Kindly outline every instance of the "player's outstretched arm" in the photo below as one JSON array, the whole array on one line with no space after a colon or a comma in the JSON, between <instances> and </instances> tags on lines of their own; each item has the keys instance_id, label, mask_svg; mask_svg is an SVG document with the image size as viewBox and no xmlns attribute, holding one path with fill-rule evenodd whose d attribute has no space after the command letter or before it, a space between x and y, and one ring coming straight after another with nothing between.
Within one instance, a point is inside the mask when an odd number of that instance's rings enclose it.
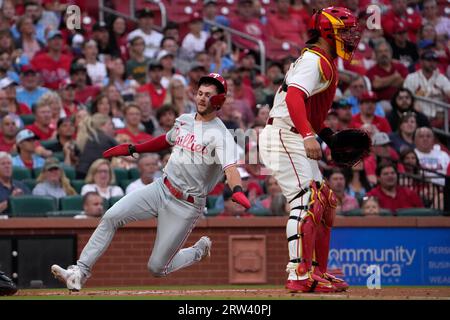
<instances>
[{"instance_id":1,"label":"player's outstretched arm","mask_svg":"<svg viewBox=\"0 0 450 320\"><path fill-rule=\"evenodd\" d=\"M233 192L232 196L232 200L240 204L246 208L247 209L251 208L251 204L250 202L244 193L242 187L242 183L239 172L236 166L232 166L225 169L225 173L227 180L228 185Z\"/></svg>"},{"instance_id":2,"label":"player's outstretched arm","mask_svg":"<svg viewBox=\"0 0 450 320\"><path fill-rule=\"evenodd\" d=\"M136 153L159 152L172 146L169 143L166 138L166 133L155 138L143 143L135 145L131 144L121 144L117 146L111 148L107 150L103 153L103 158L108 158L120 156L127 156Z\"/></svg>"}]
</instances>

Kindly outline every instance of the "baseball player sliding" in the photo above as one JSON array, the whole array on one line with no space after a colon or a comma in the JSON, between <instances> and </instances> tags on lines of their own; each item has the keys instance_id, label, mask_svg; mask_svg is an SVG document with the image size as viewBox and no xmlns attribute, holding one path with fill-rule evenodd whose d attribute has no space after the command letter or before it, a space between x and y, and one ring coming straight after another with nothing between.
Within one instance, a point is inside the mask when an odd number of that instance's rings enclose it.
<instances>
[{"instance_id":1,"label":"baseball player sliding","mask_svg":"<svg viewBox=\"0 0 450 320\"><path fill-rule=\"evenodd\" d=\"M317 160L321 159L321 147L315 136L316 132L332 149L337 134L324 127L323 123L331 106L338 83L338 74L334 60L339 56L343 59L349 61L360 39L360 34L355 16L346 8L330 7L318 11L313 15L310 25L308 45L302 52L301 56L290 66L283 83L276 95L269 119L259 138L261 159L267 167L271 169L290 205L291 210L286 229L290 261L287 265L288 279L285 287L292 292L333 292L347 290L348 284L326 272L331 229L335 215L336 199L332 192L323 180Z\"/></svg>"},{"instance_id":2,"label":"baseball player sliding","mask_svg":"<svg viewBox=\"0 0 450 320\"><path fill-rule=\"evenodd\" d=\"M212 241L204 235L191 247L181 249L203 211L207 195L222 178L225 173L228 184L233 192L232 200L250 209L250 203L242 191L240 176L236 166L240 156L239 150L231 134L216 114L225 101L227 92L226 82L221 75L212 73L201 78L196 96L197 112L193 114L184 114L177 118L174 126L168 133L138 145L124 144L109 149L103 153L105 158L132 155L136 153L156 152L173 146L173 150L162 177L144 188L131 193L125 196L106 212L81 254L76 264L65 269L57 265L51 266L51 271L56 278L65 283L69 290L79 291L90 275L95 263L106 250L112 240L117 228L133 221L148 219L154 217L158 219L156 238L151 256L148 262L148 269L155 277L161 277L199 261L210 253Z\"/></svg>"}]
</instances>

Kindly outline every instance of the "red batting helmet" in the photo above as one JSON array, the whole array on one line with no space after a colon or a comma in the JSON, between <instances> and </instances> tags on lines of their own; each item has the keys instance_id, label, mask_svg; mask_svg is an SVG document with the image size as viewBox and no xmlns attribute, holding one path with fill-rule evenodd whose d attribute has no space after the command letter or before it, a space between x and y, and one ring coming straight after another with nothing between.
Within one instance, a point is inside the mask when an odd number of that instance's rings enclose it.
<instances>
[{"instance_id":1,"label":"red batting helmet","mask_svg":"<svg viewBox=\"0 0 450 320\"><path fill-rule=\"evenodd\" d=\"M217 109L220 109L225 101L227 92L227 85L226 81L220 74L216 73L209 73L209 74L200 78L199 83L199 88L202 84L206 83L210 83L213 84L217 87L218 93L218 94L211 97L210 98L210 102L212 105L217 107Z\"/></svg>"},{"instance_id":2,"label":"red batting helmet","mask_svg":"<svg viewBox=\"0 0 450 320\"><path fill-rule=\"evenodd\" d=\"M329 43L331 47L335 49L337 55L346 61L350 61L361 37L361 31L357 19L349 9L342 7L329 7L327 8L321 9L313 15L310 21L309 30L311 38L319 36L325 39Z\"/></svg>"}]
</instances>

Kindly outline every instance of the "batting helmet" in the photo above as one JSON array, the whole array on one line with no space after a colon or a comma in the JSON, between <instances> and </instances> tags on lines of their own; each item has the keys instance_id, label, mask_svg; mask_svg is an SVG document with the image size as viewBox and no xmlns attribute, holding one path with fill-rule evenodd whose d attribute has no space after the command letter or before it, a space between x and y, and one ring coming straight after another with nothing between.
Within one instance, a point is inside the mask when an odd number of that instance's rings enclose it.
<instances>
[{"instance_id":1,"label":"batting helmet","mask_svg":"<svg viewBox=\"0 0 450 320\"><path fill-rule=\"evenodd\" d=\"M199 83L199 88L203 83L214 84L218 90L218 94L210 97L210 101L211 105L215 106L218 110L221 108L226 99L227 89L227 85L226 81L220 74L216 73L209 73L209 74L200 78Z\"/></svg>"},{"instance_id":2,"label":"batting helmet","mask_svg":"<svg viewBox=\"0 0 450 320\"><path fill-rule=\"evenodd\" d=\"M311 38L315 38L319 36L325 39L336 52L336 55L347 61L351 61L354 52L359 42L361 35L361 31L357 19L349 9L342 7L328 7L317 11L311 18L309 28L309 33Z\"/></svg>"}]
</instances>

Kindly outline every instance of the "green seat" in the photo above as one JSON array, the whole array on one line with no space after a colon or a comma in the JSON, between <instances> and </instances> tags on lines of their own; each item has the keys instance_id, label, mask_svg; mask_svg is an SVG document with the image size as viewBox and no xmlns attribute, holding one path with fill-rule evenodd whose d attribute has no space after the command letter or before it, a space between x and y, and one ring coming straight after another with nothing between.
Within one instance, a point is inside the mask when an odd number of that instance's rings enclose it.
<instances>
[{"instance_id":1,"label":"green seat","mask_svg":"<svg viewBox=\"0 0 450 320\"><path fill-rule=\"evenodd\" d=\"M45 217L47 212L57 210L57 199L49 196L22 195L23 196L13 196L9 198L9 203L12 217Z\"/></svg>"},{"instance_id":2,"label":"green seat","mask_svg":"<svg viewBox=\"0 0 450 320\"><path fill-rule=\"evenodd\" d=\"M128 180L128 170L123 168L113 168L114 176L115 174L116 183L118 183L123 180Z\"/></svg>"},{"instance_id":3,"label":"green seat","mask_svg":"<svg viewBox=\"0 0 450 320\"><path fill-rule=\"evenodd\" d=\"M76 178L76 171L74 167L66 165L64 165L63 168L64 172L66 176L69 180L75 180Z\"/></svg>"},{"instance_id":4,"label":"green seat","mask_svg":"<svg viewBox=\"0 0 450 320\"><path fill-rule=\"evenodd\" d=\"M397 212L397 216L437 216L441 215L441 212L437 210L430 208L405 208L401 209L397 209L396 214Z\"/></svg>"},{"instance_id":5,"label":"green seat","mask_svg":"<svg viewBox=\"0 0 450 320\"><path fill-rule=\"evenodd\" d=\"M60 161L63 162L64 160L64 152L62 151L60 152L54 152L52 156L56 158Z\"/></svg>"},{"instance_id":6,"label":"green seat","mask_svg":"<svg viewBox=\"0 0 450 320\"><path fill-rule=\"evenodd\" d=\"M80 210L61 210L59 211L51 211L46 213L46 216L49 217L68 218L72 218L77 215L82 214L82 211Z\"/></svg>"},{"instance_id":7,"label":"green seat","mask_svg":"<svg viewBox=\"0 0 450 320\"><path fill-rule=\"evenodd\" d=\"M34 123L35 119L35 118L34 114L26 114L24 115L20 115L20 117L23 122L25 126Z\"/></svg>"},{"instance_id":8,"label":"green seat","mask_svg":"<svg viewBox=\"0 0 450 320\"><path fill-rule=\"evenodd\" d=\"M22 180L22 181L30 190L31 191L33 190L37 183L38 182L34 179L24 179L26 180Z\"/></svg>"},{"instance_id":9,"label":"green seat","mask_svg":"<svg viewBox=\"0 0 450 320\"><path fill-rule=\"evenodd\" d=\"M125 191L129 184L135 181L134 179L126 179L128 180L123 180L119 181L119 186Z\"/></svg>"},{"instance_id":10,"label":"green seat","mask_svg":"<svg viewBox=\"0 0 450 320\"><path fill-rule=\"evenodd\" d=\"M116 202L120 200L123 196L113 196L115 197L111 197L109 200L109 207L112 207Z\"/></svg>"},{"instance_id":11,"label":"green seat","mask_svg":"<svg viewBox=\"0 0 450 320\"><path fill-rule=\"evenodd\" d=\"M206 206L209 210L210 209L214 208L217 200L220 196L207 196Z\"/></svg>"},{"instance_id":12,"label":"green seat","mask_svg":"<svg viewBox=\"0 0 450 320\"><path fill-rule=\"evenodd\" d=\"M362 211L359 207L358 209L355 209L342 212L340 214L344 216L354 217L355 216L363 216L363 212Z\"/></svg>"},{"instance_id":13,"label":"green seat","mask_svg":"<svg viewBox=\"0 0 450 320\"><path fill-rule=\"evenodd\" d=\"M393 214L391 210L387 209L385 209L381 208L380 211L380 216L393 216Z\"/></svg>"},{"instance_id":14,"label":"green seat","mask_svg":"<svg viewBox=\"0 0 450 320\"><path fill-rule=\"evenodd\" d=\"M248 213L254 214L256 216L272 216L272 213L270 209L264 208L260 208L254 209L250 208L248 211Z\"/></svg>"},{"instance_id":15,"label":"green seat","mask_svg":"<svg viewBox=\"0 0 450 320\"><path fill-rule=\"evenodd\" d=\"M14 168L13 166L13 179L18 180L32 179L32 172L30 169L23 167L19 167L15 166Z\"/></svg>"},{"instance_id":16,"label":"green seat","mask_svg":"<svg viewBox=\"0 0 450 320\"><path fill-rule=\"evenodd\" d=\"M211 217L216 216L220 214L222 210L218 209L216 209L210 208L212 209L207 209L207 212L205 214L206 217Z\"/></svg>"},{"instance_id":17,"label":"green seat","mask_svg":"<svg viewBox=\"0 0 450 320\"><path fill-rule=\"evenodd\" d=\"M83 210L83 197L80 195L71 195L73 196L68 196L60 198L59 201L60 206L60 210L64 211L69 210L77 210L79 211Z\"/></svg>"},{"instance_id":18,"label":"green seat","mask_svg":"<svg viewBox=\"0 0 450 320\"><path fill-rule=\"evenodd\" d=\"M36 180L37 179L42 171L43 168L41 167L37 168L33 168L33 176Z\"/></svg>"},{"instance_id":19,"label":"green seat","mask_svg":"<svg viewBox=\"0 0 450 320\"><path fill-rule=\"evenodd\" d=\"M57 145L58 143L59 142L55 139L49 139L51 140L46 140L40 141L40 143L44 148L48 149Z\"/></svg>"},{"instance_id":20,"label":"green seat","mask_svg":"<svg viewBox=\"0 0 450 320\"><path fill-rule=\"evenodd\" d=\"M138 169L136 168L132 168L128 169L128 171L129 179L136 180L140 178L140 174Z\"/></svg>"},{"instance_id":21,"label":"green seat","mask_svg":"<svg viewBox=\"0 0 450 320\"><path fill-rule=\"evenodd\" d=\"M81 192L81 190L84 185L85 185L85 181L81 179L73 179L75 180L71 180L70 182L72 186L76 191L79 195Z\"/></svg>"}]
</instances>

